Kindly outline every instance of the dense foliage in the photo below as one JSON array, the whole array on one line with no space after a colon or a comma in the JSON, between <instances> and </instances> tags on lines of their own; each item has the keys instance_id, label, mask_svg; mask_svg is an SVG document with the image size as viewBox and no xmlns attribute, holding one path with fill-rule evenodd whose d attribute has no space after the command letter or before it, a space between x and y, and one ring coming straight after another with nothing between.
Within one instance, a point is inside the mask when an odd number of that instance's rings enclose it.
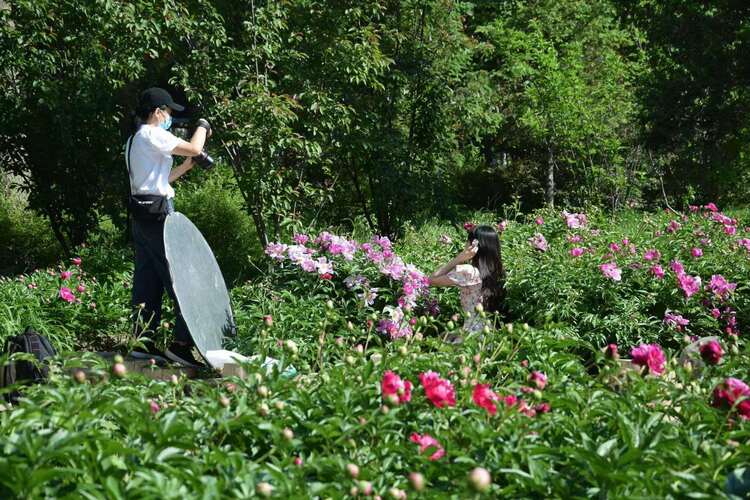
<instances>
[{"instance_id":1,"label":"dense foliage","mask_svg":"<svg viewBox=\"0 0 750 500\"><path fill-rule=\"evenodd\" d=\"M147 381L91 355L64 355L49 384L28 389L21 403L0 413L0 494L15 497L59 496L116 497L219 495L336 498L370 495L435 498L454 496L564 497L601 496L710 497L747 492L748 426L747 345L742 334L747 325L748 237L743 213L732 219L710 205L688 213L625 214L610 223L598 213L539 212L528 218L509 210L501 216L479 212L473 221L501 223L511 318L496 318L495 327L456 346L442 342L461 322L456 291L420 288L421 276L464 244L464 228L434 222L405 230L405 238L393 245L382 237L298 234L293 241L268 246L271 271L262 279L232 289L240 334L232 346L242 353L274 357L281 363L270 371L251 362L248 379ZM0 282L2 330L12 332L28 323L49 335L59 349L127 345L129 259L102 240L58 267ZM680 357L686 341L714 336L687 358ZM704 278L689 298L680 276ZM391 329L395 308L405 316ZM617 354L632 358L634 365L617 360ZM676 271L669 261L681 261L682 273ZM726 278L724 285L710 278L716 274ZM664 278L651 270L662 264Z\"/></svg>"},{"instance_id":2,"label":"dense foliage","mask_svg":"<svg viewBox=\"0 0 750 500\"><path fill-rule=\"evenodd\" d=\"M438 215L452 217L454 203L493 208L520 198L524 210L553 202L576 205L591 203L613 208L667 199L679 206L707 192L719 199L744 199L745 189L733 180L747 175L747 63L742 56L747 36L747 7L730 3L715 7L699 2L534 1L360 1L341 3L306 0L240 3L208 0L166 0L158 2L19 0L0 8L0 131L0 170L13 173L18 188L28 193L29 206L47 218L58 242L68 252L108 217L122 224L126 180L121 152L138 92L151 84L165 86L190 107L191 116L204 115L216 125L209 149L227 165L260 245L314 223L362 218L373 232L396 237L405 221Z\"/></svg>"}]
</instances>

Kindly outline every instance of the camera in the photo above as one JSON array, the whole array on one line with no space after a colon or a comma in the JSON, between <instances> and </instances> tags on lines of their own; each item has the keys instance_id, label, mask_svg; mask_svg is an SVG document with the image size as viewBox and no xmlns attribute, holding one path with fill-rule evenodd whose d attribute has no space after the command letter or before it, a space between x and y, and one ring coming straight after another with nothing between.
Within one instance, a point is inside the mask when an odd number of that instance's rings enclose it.
<instances>
[{"instance_id":1,"label":"camera","mask_svg":"<svg viewBox=\"0 0 750 500\"><path fill-rule=\"evenodd\" d=\"M207 121L202 119L198 121L199 125L195 125L191 126L191 120L188 118L173 118L172 130L177 136L185 140L189 140L191 128L193 130L198 126L202 126L210 130L210 126ZM213 168L214 164L214 159L204 150L199 154L192 157L194 163L207 170ZM203 121L205 125L201 123Z\"/></svg>"},{"instance_id":2,"label":"camera","mask_svg":"<svg viewBox=\"0 0 750 500\"><path fill-rule=\"evenodd\" d=\"M213 159L204 149L200 154L192 157L194 163L207 170L213 168L214 163Z\"/></svg>"}]
</instances>

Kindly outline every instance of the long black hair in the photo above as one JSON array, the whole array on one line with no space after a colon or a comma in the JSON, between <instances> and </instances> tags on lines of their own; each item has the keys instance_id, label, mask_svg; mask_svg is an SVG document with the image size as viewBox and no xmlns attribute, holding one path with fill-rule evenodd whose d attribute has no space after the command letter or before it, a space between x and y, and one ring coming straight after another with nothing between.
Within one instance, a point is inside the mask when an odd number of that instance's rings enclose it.
<instances>
[{"instance_id":1,"label":"long black hair","mask_svg":"<svg viewBox=\"0 0 750 500\"><path fill-rule=\"evenodd\" d=\"M502 261L500 243L498 234L493 227L486 225L479 225L468 231L468 241L477 240L479 244L477 253L472 260L472 265L479 270L482 281L482 301L485 311L505 313L504 301L505 297L505 273Z\"/></svg>"}]
</instances>

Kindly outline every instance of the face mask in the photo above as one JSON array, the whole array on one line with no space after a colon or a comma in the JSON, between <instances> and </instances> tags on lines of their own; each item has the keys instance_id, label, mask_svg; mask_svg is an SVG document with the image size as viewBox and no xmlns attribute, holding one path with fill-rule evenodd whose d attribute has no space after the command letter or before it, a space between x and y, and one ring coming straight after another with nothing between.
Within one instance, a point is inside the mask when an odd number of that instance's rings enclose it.
<instances>
[{"instance_id":1,"label":"face mask","mask_svg":"<svg viewBox=\"0 0 750 500\"><path fill-rule=\"evenodd\" d=\"M159 125L162 129L167 130L171 127L172 123L172 118L170 114L167 114L167 119L163 122L159 124Z\"/></svg>"}]
</instances>

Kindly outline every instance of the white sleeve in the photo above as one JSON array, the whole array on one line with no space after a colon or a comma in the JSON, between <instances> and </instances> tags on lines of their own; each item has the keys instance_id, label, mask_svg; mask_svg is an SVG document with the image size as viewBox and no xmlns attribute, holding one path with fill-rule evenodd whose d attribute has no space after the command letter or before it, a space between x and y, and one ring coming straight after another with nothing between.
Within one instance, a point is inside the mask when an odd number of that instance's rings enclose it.
<instances>
[{"instance_id":1,"label":"white sleeve","mask_svg":"<svg viewBox=\"0 0 750 500\"><path fill-rule=\"evenodd\" d=\"M145 135L148 142L153 148L164 154L171 154L174 149L179 143L180 139L170 132L159 127L152 127L150 133Z\"/></svg>"},{"instance_id":2,"label":"white sleeve","mask_svg":"<svg viewBox=\"0 0 750 500\"><path fill-rule=\"evenodd\" d=\"M454 270L453 270L447 274L447 278L451 280L455 285L463 287L468 286L473 286L481 283L481 278L478 270L473 265L457 265Z\"/></svg>"}]
</instances>

